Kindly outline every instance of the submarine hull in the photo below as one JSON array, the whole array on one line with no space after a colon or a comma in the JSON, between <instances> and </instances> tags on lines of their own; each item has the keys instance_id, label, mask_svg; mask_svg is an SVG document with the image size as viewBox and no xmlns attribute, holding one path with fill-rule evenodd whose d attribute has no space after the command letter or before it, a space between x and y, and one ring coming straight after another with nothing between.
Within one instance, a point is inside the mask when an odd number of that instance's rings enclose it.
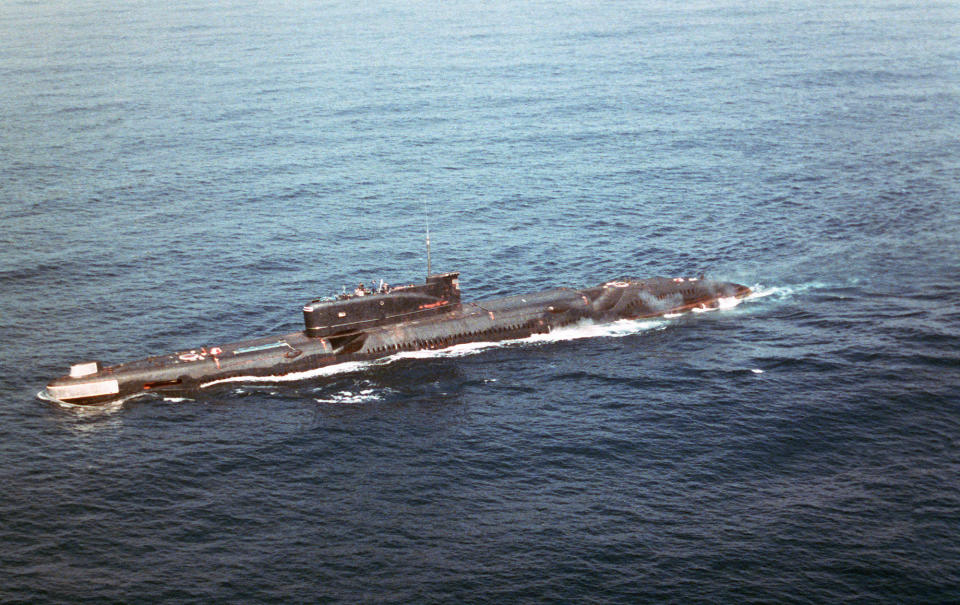
<instances>
[{"instance_id":1,"label":"submarine hull","mask_svg":"<svg viewBox=\"0 0 960 605\"><path fill-rule=\"evenodd\" d=\"M742 298L750 294L750 289L738 284L691 278L657 278L639 280L626 278L583 289L560 288L523 295L461 303L458 298L420 306L421 312L406 314L397 321L380 321L373 325L326 331L324 336L316 336L317 329L298 332L200 348L108 366L81 364L80 370L51 381L46 388L47 397L66 403L88 405L150 393L176 394L255 377L284 377L295 380L297 374L345 362L374 360L405 351L440 349L472 342L491 342L523 338L585 320L602 323L625 319L648 318L716 305L723 298Z\"/></svg>"}]
</instances>

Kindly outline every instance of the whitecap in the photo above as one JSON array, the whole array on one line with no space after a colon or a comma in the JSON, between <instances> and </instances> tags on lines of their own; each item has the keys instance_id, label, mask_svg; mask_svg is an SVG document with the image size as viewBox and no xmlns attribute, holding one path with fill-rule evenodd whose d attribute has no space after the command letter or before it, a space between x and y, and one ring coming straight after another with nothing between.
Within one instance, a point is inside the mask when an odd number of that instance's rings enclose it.
<instances>
[{"instance_id":1,"label":"whitecap","mask_svg":"<svg viewBox=\"0 0 960 605\"><path fill-rule=\"evenodd\" d=\"M313 399L319 403L346 404L354 404L367 403L382 400L384 391L369 388L367 389L362 389L356 392L345 390L334 393L326 397L317 397Z\"/></svg>"}]
</instances>

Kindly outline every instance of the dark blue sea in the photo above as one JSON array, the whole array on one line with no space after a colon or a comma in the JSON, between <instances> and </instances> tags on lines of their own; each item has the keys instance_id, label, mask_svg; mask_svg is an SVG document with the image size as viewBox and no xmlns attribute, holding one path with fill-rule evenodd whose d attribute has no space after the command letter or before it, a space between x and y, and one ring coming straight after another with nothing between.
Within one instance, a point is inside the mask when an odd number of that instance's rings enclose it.
<instances>
[{"instance_id":1,"label":"dark blue sea","mask_svg":"<svg viewBox=\"0 0 960 605\"><path fill-rule=\"evenodd\" d=\"M0 603L944 603L960 601L960 8L953 2L437 2L10 1L0 9ZM83 359L113 363L214 343L299 330L303 303L361 281L420 282L426 271L424 236L429 219L434 271L459 270L466 300L627 277L698 275L747 284L756 294L733 308L652 321L576 327L563 335L345 367L302 381L234 383L183 397L148 397L90 408L65 407L37 397L47 382Z\"/></svg>"}]
</instances>

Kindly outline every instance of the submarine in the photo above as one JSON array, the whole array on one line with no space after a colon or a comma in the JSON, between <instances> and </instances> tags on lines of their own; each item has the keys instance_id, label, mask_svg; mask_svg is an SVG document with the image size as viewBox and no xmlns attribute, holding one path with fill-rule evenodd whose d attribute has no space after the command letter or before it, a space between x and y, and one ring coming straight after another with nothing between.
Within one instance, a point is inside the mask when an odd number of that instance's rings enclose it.
<instances>
[{"instance_id":1,"label":"submarine","mask_svg":"<svg viewBox=\"0 0 960 605\"><path fill-rule=\"evenodd\" d=\"M701 308L719 307L721 299L747 297L752 291L744 285L695 277L621 278L583 289L559 287L539 292L471 302L462 302L458 272L428 274L423 284L369 289L361 285L353 293L315 299L303 306L303 329L293 333L213 345L112 365L90 360L72 365L69 373L46 384L46 398L73 405L96 404L151 393L172 394L190 392L227 382L256 378L278 378L346 362L369 361L406 351L442 349L465 343L521 339L587 320L599 323L661 316Z\"/></svg>"}]
</instances>

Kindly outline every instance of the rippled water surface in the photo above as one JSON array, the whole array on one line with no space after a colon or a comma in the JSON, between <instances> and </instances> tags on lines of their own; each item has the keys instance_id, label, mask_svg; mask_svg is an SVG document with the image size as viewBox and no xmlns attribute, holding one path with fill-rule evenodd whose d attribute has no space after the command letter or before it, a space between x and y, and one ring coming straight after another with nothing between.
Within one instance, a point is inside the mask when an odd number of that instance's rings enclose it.
<instances>
[{"instance_id":1,"label":"rippled water surface","mask_svg":"<svg viewBox=\"0 0 960 605\"><path fill-rule=\"evenodd\" d=\"M0 558L0 602L59 602L928 602L960 601L960 8L953 3L730 3L488 3L64 2L6 2L0 10ZM586 287L621 275L707 275L752 286L758 294L733 308L654 321L582 326L545 338L347 367L296 383L225 383L189 398L145 398L90 409L61 407L35 397L48 380L83 358L117 362L214 342L297 330L303 302L362 280L414 281L423 277L425 214L430 216L434 270L459 270L468 300L567 284Z\"/></svg>"}]
</instances>

